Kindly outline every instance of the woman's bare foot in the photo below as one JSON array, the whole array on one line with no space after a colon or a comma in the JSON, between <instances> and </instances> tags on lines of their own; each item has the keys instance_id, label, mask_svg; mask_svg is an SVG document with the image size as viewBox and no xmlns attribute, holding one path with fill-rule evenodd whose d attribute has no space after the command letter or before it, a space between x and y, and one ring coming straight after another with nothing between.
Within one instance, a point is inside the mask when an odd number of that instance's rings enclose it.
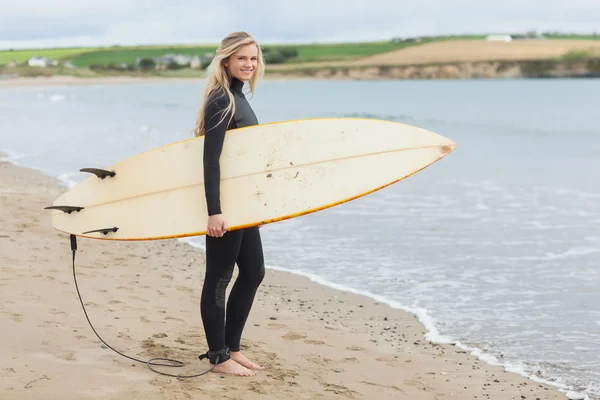
<instances>
[{"instance_id":1,"label":"woman's bare foot","mask_svg":"<svg viewBox=\"0 0 600 400\"><path fill-rule=\"evenodd\" d=\"M264 370L265 368L259 365L254 363L247 358L240 352L231 352L230 354L231 358L241 365L249 369L254 370Z\"/></svg>"},{"instance_id":2,"label":"woman's bare foot","mask_svg":"<svg viewBox=\"0 0 600 400\"><path fill-rule=\"evenodd\" d=\"M228 374L238 376L253 376L257 373L239 364L235 361L232 358L222 363L216 365L212 370L212 372Z\"/></svg>"}]
</instances>

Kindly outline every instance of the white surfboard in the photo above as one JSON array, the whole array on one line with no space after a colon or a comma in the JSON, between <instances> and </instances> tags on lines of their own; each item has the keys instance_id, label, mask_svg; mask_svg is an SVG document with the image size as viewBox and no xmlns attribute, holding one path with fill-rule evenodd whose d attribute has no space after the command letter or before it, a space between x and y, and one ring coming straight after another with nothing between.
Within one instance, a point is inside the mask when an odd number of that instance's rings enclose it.
<instances>
[{"instance_id":1,"label":"white surfboard","mask_svg":"<svg viewBox=\"0 0 600 400\"><path fill-rule=\"evenodd\" d=\"M232 230L294 218L341 204L361 197L397 182L440 160L456 148L456 142L433 132L401 123L380 120L352 118L322 118L269 123L227 131L221 158L221 208ZM110 166L93 166L112 173L106 177L97 171L56 199L53 204L52 225L59 231L84 237L109 240L156 240L201 235L206 234L207 214L203 180L203 137L194 137L145 152Z\"/></svg>"}]
</instances>

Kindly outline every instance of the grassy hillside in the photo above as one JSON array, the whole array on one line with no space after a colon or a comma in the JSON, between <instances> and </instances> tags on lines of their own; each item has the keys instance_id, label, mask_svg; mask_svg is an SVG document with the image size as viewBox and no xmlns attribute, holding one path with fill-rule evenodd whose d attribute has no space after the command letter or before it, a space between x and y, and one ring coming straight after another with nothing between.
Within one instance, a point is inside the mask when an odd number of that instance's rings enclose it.
<instances>
[{"instance_id":1,"label":"grassy hillside","mask_svg":"<svg viewBox=\"0 0 600 400\"><path fill-rule=\"evenodd\" d=\"M150 46L134 46L91 48L72 48L0 51L0 64L6 64L13 60L19 63L26 62L31 56L40 56L60 60L71 60L75 66L86 67L96 64L106 65L110 64L133 63L138 58L152 58L161 56L167 53L171 53L201 56L208 52L215 52L217 45L185 46L181 45L163 46L156 45ZM321 44L317 43L311 44L302 43L296 44L264 44L263 48L284 48L288 47L295 48L298 52L298 56L287 60L288 63L296 63L318 61L334 61L353 60L400 49L414 45L414 43L401 42L397 43L390 41L346 43ZM447 36L427 38L422 42L458 39L480 39L485 36Z\"/></svg>"},{"instance_id":2,"label":"grassy hillside","mask_svg":"<svg viewBox=\"0 0 600 400\"><path fill-rule=\"evenodd\" d=\"M216 46L205 45L196 47L191 46L187 47L172 46L166 47L122 47L122 48L89 52L73 56L70 59L74 65L81 67L86 67L97 64L98 65L119 64L124 63L131 64L135 62L137 58L156 58L164 55L168 53L203 56L206 52L215 52Z\"/></svg>"},{"instance_id":3,"label":"grassy hillside","mask_svg":"<svg viewBox=\"0 0 600 400\"><path fill-rule=\"evenodd\" d=\"M380 57L396 59L397 50L408 48L412 51L437 42L471 41L483 43L486 35L471 35L467 36L446 36L424 37L417 47L414 42L401 42L397 43L391 40L376 42L321 44L317 43L311 44L304 43L292 44L264 44L264 48L293 48L297 50L297 56L286 60L285 64L277 67L288 68L297 64L317 66L321 63L333 63L368 61L377 61L372 57ZM70 60L78 67L88 67L92 65L103 65L127 63L134 63L137 58L154 58L169 53L196 55L202 56L206 53L216 51L217 44L203 44L198 46L182 45L123 46L84 48L70 48L0 51L0 65L7 64L13 60L19 63L23 63L33 56L42 56L61 61ZM543 42L566 41L600 41L600 36L562 35L548 35L548 40ZM583 49L566 46L563 53L570 51ZM581 54L570 54L566 57L581 57ZM489 53L479 55L489 57ZM403 57L410 54L403 52Z\"/></svg>"},{"instance_id":4,"label":"grassy hillside","mask_svg":"<svg viewBox=\"0 0 600 400\"><path fill-rule=\"evenodd\" d=\"M571 40L600 40L600 35L572 35L554 34L553 34L545 36L549 39L554 40L568 39Z\"/></svg>"},{"instance_id":5,"label":"grassy hillside","mask_svg":"<svg viewBox=\"0 0 600 400\"><path fill-rule=\"evenodd\" d=\"M57 48L55 49L42 49L12 50L4 50L0 51L0 65L7 64L13 60L18 63L22 63L25 62L34 56L40 56L58 60L67 59L75 55L87 52L101 51L105 48Z\"/></svg>"},{"instance_id":6,"label":"grassy hillside","mask_svg":"<svg viewBox=\"0 0 600 400\"><path fill-rule=\"evenodd\" d=\"M324 61L333 60L354 59L406 47L406 44L399 44L390 41L386 42L338 44L267 45L262 46L268 48L283 48L288 47L295 48L298 52L298 56L293 59L294 62ZM202 56L206 53L216 51L216 45L212 46L188 47L139 47L135 48L129 47L91 52L73 56L69 59L77 66L84 67L96 64L109 64L132 63L138 58L152 58L161 56L167 53L171 53Z\"/></svg>"}]
</instances>

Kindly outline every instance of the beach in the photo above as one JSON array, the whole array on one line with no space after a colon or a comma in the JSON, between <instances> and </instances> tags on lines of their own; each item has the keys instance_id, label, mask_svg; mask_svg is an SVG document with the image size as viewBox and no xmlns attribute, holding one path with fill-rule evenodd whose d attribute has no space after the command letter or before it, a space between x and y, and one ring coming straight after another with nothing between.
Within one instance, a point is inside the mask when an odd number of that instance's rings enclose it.
<instances>
[{"instance_id":1,"label":"beach","mask_svg":"<svg viewBox=\"0 0 600 400\"><path fill-rule=\"evenodd\" d=\"M197 77L195 78L177 78L171 77L167 78L161 77L132 77L128 76L112 77L81 77L60 75L45 77L13 77L0 79L0 89L24 87L63 86L105 84L132 84L147 83L170 82L203 82L204 78Z\"/></svg>"},{"instance_id":2,"label":"beach","mask_svg":"<svg viewBox=\"0 0 600 400\"><path fill-rule=\"evenodd\" d=\"M47 77L13 77L0 79L0 90L4 89L28 87L76 86L104 84L109 85L140 84L161 83L203 83L207 80L203 77L162 77L158 76L154 77L115 76L111 77L82 77L63 75L55 75ZM300 80L316 80L319 78L296 76L292 75L280 76L275 74L264 78L262 82L275 81Z\"/></svg>"},{"instance_id":3,"label":"beach","mask_svg":"<svg viewBox=\"0 0 600 400\"><path fill-rule=\"evenodd\" d=\"M103 345L88 325L74 286L68 236L52 229L50 211L43 209L67 189L57 181L35 170L0 162L0 269L0 355L0 391L2 399L310 399L318 398L379 399L562 399L566 396L554 388L486 364L455 346L433 344L424 339L425 329L414 315L376 302L369 298L319 285L304 277L268 269L248 321L242 342L242 351L251 359L267 367L252 377L235 377L212 373L193 378L180 379L157 374L141 363L125 358ZM153 367L163 373L187 375L208 371L208 363L196 357L207 350L199 311L204 265L203 251L177 240L141 242L118 242L79 239L76 257L77 280L89 317L98 333L108 344L121 352L144 361L158 357L174 358L186 364L180 368Z\"/></svg>"}]
</instances>

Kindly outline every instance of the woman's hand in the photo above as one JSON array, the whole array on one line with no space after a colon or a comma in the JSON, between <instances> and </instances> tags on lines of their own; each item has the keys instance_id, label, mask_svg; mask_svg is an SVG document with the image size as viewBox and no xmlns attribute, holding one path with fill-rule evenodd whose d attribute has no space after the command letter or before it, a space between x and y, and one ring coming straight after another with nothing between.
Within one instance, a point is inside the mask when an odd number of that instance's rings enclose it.
<instances>
[{"instance_id":1,"label":"woman's hand","mask_svg":"<svg viewBox=\"0 0 600 400\"><path fill-rule=\"evenodd\" d=\"M215 214L208 217L207 231L207 235L213 237L222 237L228 229L228 225L226 220L223 214Z\"/></svg>"}]
</instances>

